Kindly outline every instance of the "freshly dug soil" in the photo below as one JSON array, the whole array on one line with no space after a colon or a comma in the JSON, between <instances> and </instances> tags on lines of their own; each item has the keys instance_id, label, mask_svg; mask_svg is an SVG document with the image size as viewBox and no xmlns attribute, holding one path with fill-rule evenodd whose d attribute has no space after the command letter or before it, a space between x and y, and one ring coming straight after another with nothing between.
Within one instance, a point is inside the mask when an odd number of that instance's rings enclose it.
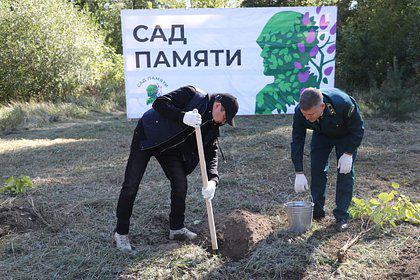
<instances>
[{"instance_id":1,"label":"freshly dug soil","mask_svg":"<svg viewBox=\"0 0 420 280\"><path fill-rule=\"evenodd\" d=\"M255 247L258 243L266 238L273 230L272 223L267 217L260 214L256 214L242 210L235 210L227 215L218 215L216 218L216 226L219 245L219 250L221 254L234 260L238 260L247 256Z\"/></svg>"},{"instance_id":2,"label":"freshly dug soil","mask_svg":"<svg viewBox=\"0 0 420 280\"><path fill-rule=\"evenodd\" d=\"M4 207L0 208L0 237L7 234L12 232L17 233L22 233L41 228L42 224L38 220L36 216L30 208L24 206L18 207L14 206L12 207Z\"/></svg>"}]
</instances>

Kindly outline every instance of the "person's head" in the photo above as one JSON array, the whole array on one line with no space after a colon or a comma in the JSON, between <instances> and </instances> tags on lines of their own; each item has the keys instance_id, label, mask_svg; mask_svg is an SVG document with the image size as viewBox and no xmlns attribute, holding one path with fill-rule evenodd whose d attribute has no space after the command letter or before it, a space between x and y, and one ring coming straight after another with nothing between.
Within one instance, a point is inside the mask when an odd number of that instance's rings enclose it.
<instances>
[{"instance_id":1,"label":"person's head","mask_svg":"<svg viewBox=\"0 0 420 280\"><path fill-rule=\"evenodd\" d=\"M239 107L238 103L237 98L230 94L226 93L221 93L219 94L215 94L214 99L215 97L215 102L213 103L212 114L213 120L217 123L222 125L226 123L226 122L232 126L234 126L234 118L237 112Z\"/></svg>"},{"instance_id":2,"label":"person's head","mask_svg":"<svg viewBox=\"0 0 420 280\"><path fill-rule=\"evenodd\" d=\"M314 122L322 116L324 110L326 105L323 101L323 97L320 90L315 88L306 88L301 94L300 98L299 103L300 110L305 118L310 122Z\"/></svg>"},{"instance_id":3,"label":"person's head","mask_svg":"<svg viewBox=\"0 0 420 280\"><path fill-rule=\"evenodd\" d=\"M303 56L301 52L297 50L297 44L302 41L302 34L305 30L305 26L301 25L303 15L301 13L292 11L283 11L275 14L270 18L259 35L256 41L261 48L260 56L263 58L264 74L268 76L284 74L286 71L293 70L295 59L286 59L293 54L299 55L299 60L303 63Z\"/></svg>"}]
</instances>

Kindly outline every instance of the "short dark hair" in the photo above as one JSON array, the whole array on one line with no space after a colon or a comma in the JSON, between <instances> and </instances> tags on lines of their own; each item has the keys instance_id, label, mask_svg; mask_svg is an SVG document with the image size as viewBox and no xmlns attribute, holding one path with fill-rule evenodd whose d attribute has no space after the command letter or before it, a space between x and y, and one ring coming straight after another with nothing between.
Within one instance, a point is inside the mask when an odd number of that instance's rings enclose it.
<instances>
[{"instance_id":1,"label":"short dark hair","mask_svg":"<svg viewBox=\"0 0 420 280\"><path fill-rule=\"evenodd\" d=\"M308 110L322 103L323 98L322 93L319 89L313 88L309 87L311 88L306 88L301 94L300 96L299 105L302 110Z\"/></svg>"}]
</instances>

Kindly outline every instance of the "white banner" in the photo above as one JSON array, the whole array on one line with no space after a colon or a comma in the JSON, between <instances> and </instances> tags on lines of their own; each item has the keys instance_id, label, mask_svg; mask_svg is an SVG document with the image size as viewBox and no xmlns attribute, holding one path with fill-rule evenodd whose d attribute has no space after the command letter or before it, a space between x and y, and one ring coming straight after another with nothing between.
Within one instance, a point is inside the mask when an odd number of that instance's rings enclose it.
<instances>
[{"instance_id":1,"label":"white banner","mask_svg":"<svg viewBox=\"0 0 420 280\"><path fill-rule=\"evenodd\" d=\"M330 6L315 7L208 9L136 10L125 10L121 11L125 81L128 118L139 118L149 108L156 97L186 85L194 85L209 93L227 92L237 96L240 107L238 115L292 113L302 89L309 87L334 87L336 29L337 8Z\"/></svg>"}]
</instances>

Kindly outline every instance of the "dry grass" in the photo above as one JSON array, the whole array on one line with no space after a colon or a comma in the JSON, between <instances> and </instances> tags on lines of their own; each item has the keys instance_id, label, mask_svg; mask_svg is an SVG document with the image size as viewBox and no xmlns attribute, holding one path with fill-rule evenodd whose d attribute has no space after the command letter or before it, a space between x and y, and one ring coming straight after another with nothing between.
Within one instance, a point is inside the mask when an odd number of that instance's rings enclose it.
<instances>
[{"instance_id":1,"label":"dry grass","mask_svg":"<svg viewBox=\"0 0 420 280\"><path fill-rule=\"evenodd\" d=\"M106 100L100 100L94 97L83 97L71 103L30 102L16 102L3 106L0 103L0 130L5 132L12 131L19 129L25 129L44 126L44 125L62 120L77 119L87 119L93 117L98 113L103 114L114 112L122 108L114 102Z\"/></svg>"},{"instance_id":2,"label":"dry grass","mask_svg":"<svg viewBox=\"0 0 420 280\"><path fill-rule=\"evenodd\" d=\"M238 262L232 262L219 255L212 255L207 250L209 243L207 232L199 232L200 239L193 244L168 241L169 186L155 159L151 161L139 190L132 220L131 235L138 252L132 256L118 252L111 246L110 238L115 222L115 208L128 154L134 123L127 123L123 115L103 115L96 118L74 122L57 123L47 126L0 135L0 180L12 175L26 174L33 179L35 188L26 195L15 199L4 196L0 196L0 262L0 279L196 279L391 279L390 275L406 264L399 259L405 253L408 262L419 264L418 249L405 252L406 248L419 248L419 228L409 225L403 225L390 235L374 233L365 237L352 247L344 263L338 264L335 255L338 249L360 230L356 220L348 232L336 233L333 228L334 219L330 217L321 223L315 223L311 230L300 236L289 233L283 203L295 199L304 198L293 193L293 168L290 160L291 116L238 117L238 128L223 127L220 142L228 162L220 162L221 183L213 203L215 213L229 213L234 209L242 209L265 215L276 224L276 231L257 246L250 256ZM401 192L408 194L415 200L419 201L419 183L418 162L420 147L418 122L394 123L378 119L368 119L366 136L357 161L356 196L367 198L389 188L391 181L401 183ZM189 178L186 220L188 226L200 230L206 222L205 206L200 193L201 180L197 169ZM334 205L334 173L329 181L330 188L327 204L331 212ZM309 149L305 150L305 164L308 171ZM335 170L335 160L331 160L331 170Z\"/></svg>"}]
</instances>

